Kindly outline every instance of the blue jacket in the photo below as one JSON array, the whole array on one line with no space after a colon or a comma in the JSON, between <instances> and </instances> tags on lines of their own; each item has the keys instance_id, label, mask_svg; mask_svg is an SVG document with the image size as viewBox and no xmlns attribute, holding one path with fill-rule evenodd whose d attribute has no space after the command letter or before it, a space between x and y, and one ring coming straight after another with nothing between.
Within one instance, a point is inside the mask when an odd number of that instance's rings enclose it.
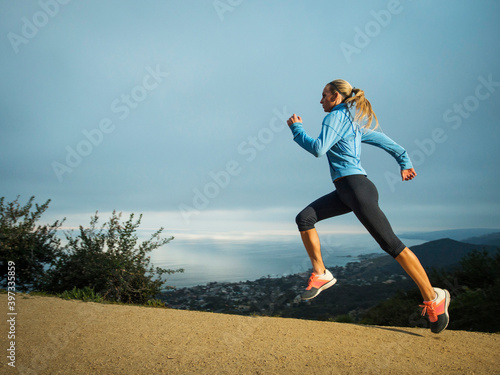
<instances>
[{"instance_id":1,"label":"blue jacket","mask_svg":"<svg viewBox=\"0 0 500 375\"><path fill-rule=\"evenodd\" d=\"M364 128L354 121L350 112L346 105L342 103L334 107L332 111L324 118L321 132L316 140L307 135L300 122L293 123L290 128L294 137L294 141L307 151L319 158L326 153L329 163L332 181L349 175L360 174L366 175L365 171L362 167L360 162L361 150L361 142L367 143L383 149L396 159L402 170L408 169L412 168L412 164L405 149L396 143L385 134Z\"/></svg>"}]
</instances>

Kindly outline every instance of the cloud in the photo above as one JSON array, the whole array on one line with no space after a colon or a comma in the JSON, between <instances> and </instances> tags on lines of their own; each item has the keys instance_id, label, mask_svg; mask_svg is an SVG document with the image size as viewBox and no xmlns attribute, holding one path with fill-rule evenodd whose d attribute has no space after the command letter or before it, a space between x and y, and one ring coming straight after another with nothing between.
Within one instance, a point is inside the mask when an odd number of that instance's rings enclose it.
<instances>
[{"instance_id":1,"label":"cloud","mask_svg":"<svg viewBox=\"0 0 500 375\"><path fill-rule=\"evenodd\" d=\"M471 217L489 227L499 224L496 164L500 156L498 123L500 92L494 84L477 91L482 80L500 82L496 36L498 5L490 3L469 5L446 2L435 5L431 13L412 2L401 2L402 12L392 12L390 21L382 20L389 3L345 4L341 9L325 1L315 5L245 2L220 18L212 3L154 1L147 5L92 2L68 2L16 53L8 41L1 45L0 138L0 188L8 200L34 195L42 201L51 197L54 216L74 216L78 226L82 213L98 211L143 212L154 218L150 227L167 226L187 235L223 238L248 238L252 232L263 238L295 232L294 217L303 206L332 190L326 159L315 159L297 147L284 123L284 117L295 112L303 116L305 130L312 136L319 134L323 114L319 102L323 84L339 76L364 89L381 121L383 131L407 149L417 165L418 178L409 184L387 182L386 172L398 176L398 165L382 152L365 145L361 162L380 191L384 213L396 219L393 226L469 226ZM1 34L22 33L23 16L30 20L41 9L38 3L1 5ZM356 27L368 36L370 41L346 62L341 43L355 45ZM81 161L59 180L52 163L66 164L70 147L76 153L79 146ZM145 77L157 68L169 73L154 90L144 89ZM351 230L359 225L347 217L333 221L322 230ZM98 127L103 119L112 119L113 131L106 133ZM180 204L193 208L188 225L180 212ZM332 22L332 11L341 15Z\"/></svg>"}]
</instances>

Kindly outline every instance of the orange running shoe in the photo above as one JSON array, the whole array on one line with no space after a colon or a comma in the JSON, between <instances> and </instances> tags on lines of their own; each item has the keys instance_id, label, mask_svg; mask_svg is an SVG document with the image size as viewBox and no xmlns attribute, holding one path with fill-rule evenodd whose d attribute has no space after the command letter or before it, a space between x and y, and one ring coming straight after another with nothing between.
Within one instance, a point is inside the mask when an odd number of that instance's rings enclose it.
<instances>
[{"instance_id":1,"label":"orange running shoe","mask_svg":"<svg viewBox=\"0 0 500 375\"><path fill-rule=\"evenodd\" d=\"M329 270L325 270L325 273L322 275L318 275L313 272L310 278L309 277L309 282L305 292L301 296L301 300L309 300L317 296L322 291L334 285L337 280L333 276Z\"/></svg>"},{"instance_id":2,"label":"orange running shoe","mask_svg":"<svg viewBox=\"0 0 500 375\"><path fill-rule=\"evenodd\" d=\"M424 305L420 305L423 309L422 316L427 315L430 322L430 328L432 332L437 334L441 332L448 326L449 320L448 307L450 303L450 295L447 290L438 288L433 288L437 295L436 299L432 301L423 301Z\"/></svg>"}]
</instances>

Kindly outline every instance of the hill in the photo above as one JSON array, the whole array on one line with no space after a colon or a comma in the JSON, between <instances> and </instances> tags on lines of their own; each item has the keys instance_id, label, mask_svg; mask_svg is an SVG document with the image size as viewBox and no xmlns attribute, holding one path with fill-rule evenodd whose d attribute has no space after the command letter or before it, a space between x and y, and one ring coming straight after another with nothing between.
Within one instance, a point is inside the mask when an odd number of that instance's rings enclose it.
<instances>
[{"instance_id":1,"label":"hill","mask_svg":"<svg viewBox=\"0 0 500 375\"><path fill-rule=\"evenodd\" d=\"M500 365L498 354L500 335L447 330L438 336L425 329L379 327L279 318L242 316L178 310L67 301L60 298L16 295L16 308L19 313L16 319L16 369L8 367L5 356L1 363L0 372L4 374L191 374L302 374L306 373L327 374L413 374L422 373L445 374L468 373L484 374L497 372ZM8 348L6 319L2 319L0 326L2 348ZM1 294L0 305L7 306L7 295Z\"/></svg>"},{"instance_id":2,"label":"hill","mask_svg":"<svg viewBox=\"0 0 500 375\"><path fill-rule=\"evenodd\" d=\"M465 239L462 242L473 244L479 244L495 246L500 246L500 232L496 232L498 233L493 233L480 236L473 237Z\"/></svg>"},{"instance_id":3,"label":"hill","mask_svg":"<svg viewBox=\"0 0 500 375\"><path fill-rule=\"evenodd\" d=\"M459 241L472 237L481 236L493 233L498 231L498 229L492 228L467 228L463 229L457 229L443 230L427 232L417 232L397 233L401 238L416 239L431 241L444 238L448 238Z\"/></svg>"},{"instance_id":4,"label":"hill","mask_svg":"<svg viewBox=\"0 0 500 375\"><path fill-rule=\"evenodd\" d=\"M460 259L474 250L485 250L492 253L497 250L497 246L480 245L461 242L446 238L411 247L411 249L417 256L423 266L426 270L435 269L449 269L458 263ZM405 274L400 265L396 262L388 255L383 255L379 257L371 258L359 272L355 276L361 279L365 279L369 280L376 276L395 274Z\"/></svg>"}]
</instances>

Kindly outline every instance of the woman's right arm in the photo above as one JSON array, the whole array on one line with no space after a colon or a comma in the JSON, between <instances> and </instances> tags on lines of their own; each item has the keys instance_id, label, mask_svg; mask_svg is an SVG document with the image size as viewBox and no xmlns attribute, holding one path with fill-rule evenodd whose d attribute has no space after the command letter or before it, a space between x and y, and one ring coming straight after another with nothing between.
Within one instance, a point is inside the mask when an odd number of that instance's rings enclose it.
<instances>
[{"instance_id":1,"label":"woman's right arm","mask_svg":"<svg viewBox=\"0 0 500 375\"><path fill-rule=\"evenodd\" d=\"M309 136L305 131L302 126L301 118L294 114L288 121L290 129L294 137L294 141L307 151L317 157L324 155L340 138L338 134L335 130L335 126L338 119L332 113L324 118L320 135L315 139Z\"/></svg>"}]
</instances>

